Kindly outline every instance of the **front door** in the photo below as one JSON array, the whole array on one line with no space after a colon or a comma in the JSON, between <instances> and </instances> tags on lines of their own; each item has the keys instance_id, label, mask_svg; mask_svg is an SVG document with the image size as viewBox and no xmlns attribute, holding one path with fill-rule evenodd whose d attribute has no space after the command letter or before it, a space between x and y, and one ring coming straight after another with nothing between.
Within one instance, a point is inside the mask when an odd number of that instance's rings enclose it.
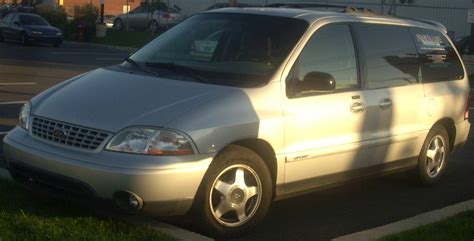
<instances>
[{"instance_id":1,"label":"front door","mask_svg":"<svg viewBox=\"0 0 474 241\"><path fill-rule=\"evenodd\" d=\"M288 98L284 101L285 127L285 144L287 161L285 176L285 182L289 183L367 166L370 154L364 147L364 142L370 139L371 131L370 120L373 116L367 108L366 102L369 97L366 91L362 89L359 79L357 55L349 24L329 24L319 29L309 40L292 69L286 83L287 94ZM329 85L335 80L335 89L331 91Z\"/></svg>"}]
</instances>

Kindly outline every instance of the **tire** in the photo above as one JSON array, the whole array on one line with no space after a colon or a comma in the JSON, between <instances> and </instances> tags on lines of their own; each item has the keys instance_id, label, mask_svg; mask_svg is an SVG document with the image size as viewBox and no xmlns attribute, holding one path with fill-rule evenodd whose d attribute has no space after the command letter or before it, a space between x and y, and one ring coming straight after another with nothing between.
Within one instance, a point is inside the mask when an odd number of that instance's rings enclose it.
<instances>
[{"instance_id":1,"label":"tire","mask_svg":"<svg viewBox=\"0 0 474 241\"><path fill-rule=\"evenodd\" d=\"M260 156L251 150L243 147L232 145L223 150L214 160L210 166L201 184L193 206L192 212L193 218L199 228L207 234L216 238L227 238L239 236L249 232L253 228L264 218L271 204L272 200L273 188L271 176L267 166ZM239 210L240 216L237 215Z\"/></svg>"},{"instance_id":2,"label":"tire","mask_svg":"<svg viewBox=\"0 0 474 241\"><path fill-rule=\"evenodd\" d=\"M448 163L447 158L450 152L449 136L447 131L444 127L440 125L435 125L430 131L423 145L422 149L420 153L416 172L419 182L424 185L432 185L439 181L446 169Z\"/></svg>"},{"instance_id":3,"label":"tire","mask_svg":"<svg viewBox=\"0 0 474 241\"><path fill-rule=\"evenodd\" d=\"M156 20L152 20L151 22L150 20L149 26L149 30L153 33L154 33L158 32L159 28L159 24Z\"/></svg>"},{"instance_id":4,"label":"tire","mask_svg":"<svg viewBox=\"0 0 474 241\"><path fill-rule=\"evenodd\" d=\"M118 20L117 18L114 22L113 27L114 30L122 30L123 28L123 22L120 18Z\"/></svg>"}]
</instances>

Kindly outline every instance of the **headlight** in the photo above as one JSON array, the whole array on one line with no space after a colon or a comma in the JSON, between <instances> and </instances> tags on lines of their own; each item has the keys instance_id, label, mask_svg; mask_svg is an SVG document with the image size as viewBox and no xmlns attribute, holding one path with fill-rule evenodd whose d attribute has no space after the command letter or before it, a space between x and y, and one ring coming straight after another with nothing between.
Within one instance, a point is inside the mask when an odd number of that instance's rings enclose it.
<instances>
[{"instance_id":1,"label":"headlight","mask_svg":"<svg viewBox=\"0 0 474 241\"><path fill-rule=\"evenodd\" d=\"M173 131L151 128L137 128L129 128L122 131L115 135L107 145L106 150L129 153L145 154L150 155L190 155L194 153L191 142L187 137L182 134Z\"/></svg>"},{"instance_id":2,"label":"headlight","mask_svg":"<svg viewBox=\"0 0 474 241\"><path fill-rule=\"evenodd\" d=\"M19 125L23 128L27 130L29 129L29 123L31 108L31 104L30 102L26 102L23 106L20 112L19 119Z\"/></svg>"},{"instance_id":3,"label":"headlight","mask_svg":"<svg viewBox=\"0 0 474 241\"><path fill-rule=\"evenodd\" d=\"M40 35L43 33L39 31L31 31L31 34L36 35Z\"/></svg>"},{"instance_id":4,"label":"headlight","mask_svg":"<svg viewBox=\"0 0 474 241\"><path fill-rule=\"evenodd\" d=\"M57 36L61 36L63 34L61 32L57 32L56 34Z\"/></svg>"}]
</instances>

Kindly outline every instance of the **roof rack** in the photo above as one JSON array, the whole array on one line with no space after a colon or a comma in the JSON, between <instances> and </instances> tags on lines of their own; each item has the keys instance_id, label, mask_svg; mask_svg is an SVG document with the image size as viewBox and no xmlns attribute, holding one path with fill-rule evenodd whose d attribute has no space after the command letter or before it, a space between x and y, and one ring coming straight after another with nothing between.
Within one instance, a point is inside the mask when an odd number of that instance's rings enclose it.
<instances>
[{"instance_id":1,"label":"roof rack","mask_svg":"<svg viewBox=\"0 0 474 241\"><path fill-rule=\"evenodd\" d=\"M323 8L332 8L341 9L343 13L358 13L373 14L372 10L365 8L359 8L350 6L334 4L309 3L273 3L275 4L271 4L264 6L266 7L279 8L296 8L300 9Z\"/></svg>"}]
</instances>

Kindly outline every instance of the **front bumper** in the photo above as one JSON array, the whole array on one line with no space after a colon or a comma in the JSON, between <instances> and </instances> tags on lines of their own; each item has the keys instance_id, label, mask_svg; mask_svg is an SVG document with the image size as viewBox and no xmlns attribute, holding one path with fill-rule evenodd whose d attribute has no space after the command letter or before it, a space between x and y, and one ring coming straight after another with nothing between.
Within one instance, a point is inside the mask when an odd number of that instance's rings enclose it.
<instances>
[{"instance_id":1,"label":"front bumper","mask_svg":"<svg viewBox=\"0 0 474 241\"><path fill-rule=\"evenodd\" d=\"M29 35L27 38L27 39L29 42L46 43L50 43L55 44L62 43L63 41L63 36L40 36L42 35L33 36Z\"/></svg>"},{"instance_id":2,"label":"front bumper","mask_svg":"<svg viewBox=\"0 0 474 241\"><path fill-rule=\"evenodd\" d=\"M140 197L143 201L143 211L155 215L163 216L180 215L184 214L189 210L204 175L213 157L208 155L198 155L175 157L156 157L110 152L102 150L95 152L89 152L65 148L33 137L26 131L20 128L16 128L4 138L4 152L7 165L13 176L18 175L18 169L22 172L32 172L47 176L48 182L52 185L56 185L65 190L64 186L87 193L100 198L112 199L115 193L123 191L130 192ZM117 165L112 164L116 161Z\"/></svg>"}]
</instances>

